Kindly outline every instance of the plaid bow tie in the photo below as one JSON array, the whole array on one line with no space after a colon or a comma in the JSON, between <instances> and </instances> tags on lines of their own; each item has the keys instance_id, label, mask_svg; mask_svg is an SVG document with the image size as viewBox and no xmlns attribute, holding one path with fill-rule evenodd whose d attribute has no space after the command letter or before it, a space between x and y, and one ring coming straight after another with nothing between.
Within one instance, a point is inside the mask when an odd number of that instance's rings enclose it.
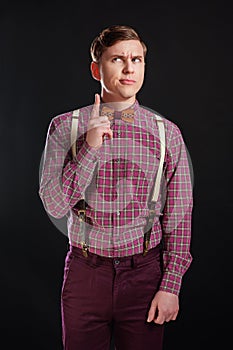
<instances>
[{"instance_id":1,"label":"plaid bow tie","mask_svg":"<svg viewBox=\"0 0 233 350\"><path fill-rule=\"evenodd\" d=\"M110 121L114 119L121 119L126 122L133 123L134 121L134 109L130 108L127 109L120 112L115 111L112 109L106 106L103 106L101 113L102 116L107 116ZM119 114L119 117L118 116Z\"/></svg>"}]
</instances>

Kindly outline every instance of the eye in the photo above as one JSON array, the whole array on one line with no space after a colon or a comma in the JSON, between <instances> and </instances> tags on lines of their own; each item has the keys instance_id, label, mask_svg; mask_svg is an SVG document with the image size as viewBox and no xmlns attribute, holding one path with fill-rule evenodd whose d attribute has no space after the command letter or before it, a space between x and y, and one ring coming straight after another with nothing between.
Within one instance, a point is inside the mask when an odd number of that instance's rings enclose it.
<instances>
[{"instance_id":1,"label":"eye","mask_svg":"<svg viewBox=\"0 0 233 350\"><path fill-rule=\"evenodd\" d=\"M136 63L138 62L141 62L141 58L137 57L136 57L131 60Z\"/></svg>"},{"instance_id":2,"label":"eye","mask_svg":"<svg viewBox=\"0 0 233 350\"><path fill-rule=\"evenodd\" d=\"M119 57L114 57L113 60L113 62L122 62L122 59Z\"/></svg>"}]
</instances>

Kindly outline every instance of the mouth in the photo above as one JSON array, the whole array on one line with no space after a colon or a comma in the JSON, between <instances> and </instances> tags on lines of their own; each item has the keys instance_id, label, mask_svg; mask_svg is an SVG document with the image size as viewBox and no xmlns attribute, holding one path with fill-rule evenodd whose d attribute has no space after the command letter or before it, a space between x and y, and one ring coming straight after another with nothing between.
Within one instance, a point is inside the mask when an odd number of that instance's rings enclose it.
<instances>
[{"instance_id":1,"label":"mouth","mask_svg":"<svg viewBox=\"0 0 233 350\"><path fill-rule=\"evenodd\" d=\"M135 80L127 79L121 79L119 80L122 85L133 85L136 81Z\"/></svg>"}]
</instances>

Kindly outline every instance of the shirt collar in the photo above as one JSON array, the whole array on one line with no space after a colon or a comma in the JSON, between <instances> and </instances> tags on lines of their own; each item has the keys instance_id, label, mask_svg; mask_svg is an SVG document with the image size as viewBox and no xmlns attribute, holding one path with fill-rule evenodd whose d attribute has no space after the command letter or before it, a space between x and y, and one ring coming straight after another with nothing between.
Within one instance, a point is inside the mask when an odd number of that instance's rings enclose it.
<instances>
[{"instance_id":1,"label":"shirt collar","mask_svg":"<svg viewBox=\"0 0 233 350\"><path fill-rule=\"evenodd\" d=\"M130 108L134 109L135 115L138 113L135 113L139 111L139 103L137 99L135 99L135 102L131 105L130 105L125 108L124 108L120 111L118 112L121 112L125 110L126 109ZM103 102L102 100L100 103L100 111L102 110L103 106L107 105L105 106L109 105L108 104ZM113 110L114 108L114 102L113 105L111 105L109 104Z\"/></svg>"}]
</instances>

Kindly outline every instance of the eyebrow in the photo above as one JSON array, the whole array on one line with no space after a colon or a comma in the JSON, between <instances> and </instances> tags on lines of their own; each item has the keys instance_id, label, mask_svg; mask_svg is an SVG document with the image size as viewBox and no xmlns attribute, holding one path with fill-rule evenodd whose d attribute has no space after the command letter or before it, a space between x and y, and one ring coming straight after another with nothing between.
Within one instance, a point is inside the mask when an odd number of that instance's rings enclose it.
<instances>
[{"instance_id":1,"label":"eyebrow","mask_svg":"<svg viewBox=\"0 0 233 350\"><path fill-rule=\"evenodd\" d=\"M123 58L127 57L127 55L118 54L114 54L110 56L110 58L114 57L118 57ZM141 55L133 55L132 58L143 58L143 56Z\"/></svg>"}]
</instances>

